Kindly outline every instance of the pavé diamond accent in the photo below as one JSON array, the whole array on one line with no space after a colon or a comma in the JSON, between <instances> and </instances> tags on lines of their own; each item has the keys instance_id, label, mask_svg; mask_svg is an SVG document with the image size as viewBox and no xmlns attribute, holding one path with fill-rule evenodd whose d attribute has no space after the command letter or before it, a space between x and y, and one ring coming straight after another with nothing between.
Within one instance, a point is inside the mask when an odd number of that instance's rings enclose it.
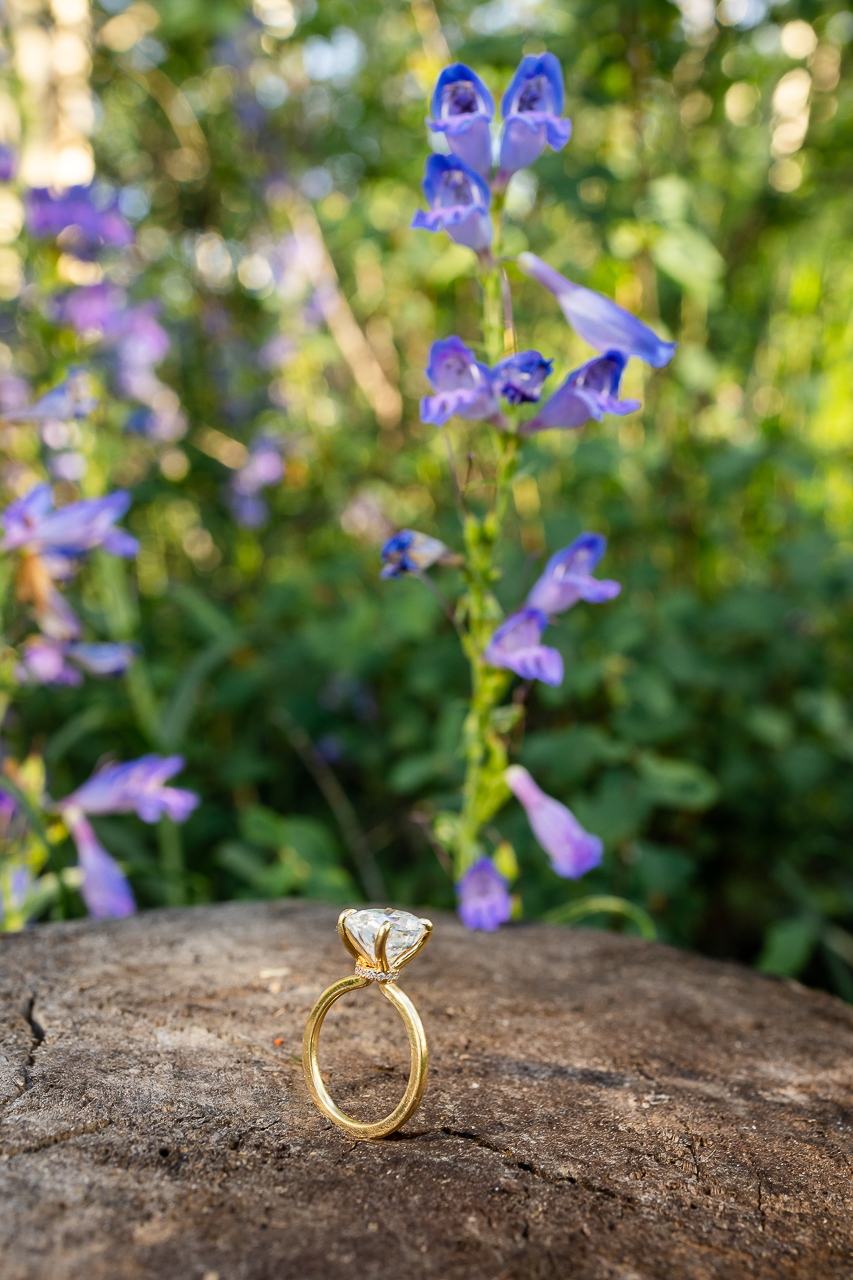
<instances>
[{"instance_id":1,"label":"pav\u00e9 diamond accent","mask_svg":"<svg viewBox=\"0 0 853 1280\"><path fill-rule=\"evenodd\" d=\"M382 982L389 982L396 981L399 975L398 971L387 972L371 969L359 964L355 970L356 976L369 980L376 980Z\"/></svg>"},{"instance_id":2,"label":"pav\u00e9 diamond accent","mask_svg":"<svg viewBox=\"0 0 853 1280\"><path fill-rule=\"evenodd\" d=\"M358 950L372 963L376 965L375 943L377 935L383 924L390 920L392 925L386 944L385 954L389 967L393 968L400 956L418 943L427 931L419 918L410 913L389 908L383 909L368 908L355 911L345 917L344 927Z\"/></svg>"}]
</instances>

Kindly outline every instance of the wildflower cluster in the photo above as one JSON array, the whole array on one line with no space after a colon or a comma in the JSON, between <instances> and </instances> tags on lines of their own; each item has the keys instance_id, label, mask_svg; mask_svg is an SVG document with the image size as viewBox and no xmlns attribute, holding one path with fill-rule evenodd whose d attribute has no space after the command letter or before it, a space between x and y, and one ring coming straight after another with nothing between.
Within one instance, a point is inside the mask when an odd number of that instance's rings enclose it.
<instances>
[{"instance_id":1,"label":"wildflower cluster","mask_svg":"<svg viewBox=\"0 0 853 1280\"><path fill-rule=\"evenodd\" d=\"M571 124L564 117L563 71L550 53L523 58L501 100L501 135L493 139L494 101L488 88L472 69L459 62L440 72L432 98L428 129L446 142L448 153L428 157L422 185L428 208L415 214L411 226L450 237L476 253L483 298L483 358L455 334L433 342L425 374L432 392L421 400L421 421L443 429L455 417L489 434L497 463L491 477L492 498L485 511L477 507L458 474L453 478L462 509L464 554L458 556L437 538L409 528L393 535L382 549L382 577L422 576L434 565L460 564L465 589L451 612L471 668L471 700L462 736L466 770L460 809L437 812L432 819L434 837L452 857L461 917L468 927L492 930L510 918L514 908L510 888L517 869L514 853L502 840L490 856L484 843L493 818L512 794L522 803L533 831L557 875L576 880L602 861L603 841L583 828L567 807L543 793L525 768L509 764L510 734L517 742L527 691L534 680L556 687L564 680L562 653L542 641L545 631L578 602L605 603L620 593L620 583L593 575L607 548L604 536L588 532L554 554L519 608L504 619L495 595L497 543L523 440L545 430L574 430L607 414L625 415L641 408L637 399L620 399L620 382L631 356L659 369L668 363L676 347L609 298L569 280L531 252L518 255L516 266L553 294L571 327L597 354L564 376L554 391L542 399L556 362L536 350L518 350L512 311L511 287L500 245L503 194L512 175L537 159L547 145L558 151L570 140ZM513 675L524 682L504 704ZM465 441L469 455L483 439L477 435Z\"/></svg>"},{"instance_id":2,"label":"wildflower cluster","mask_svg":"<svg viewBox=\"0 0 853 1280\"><path fill-rule=\"evenodd\" d=\"M139 541L119 525L132 503L129 491L103 492L104 468L83 445L84 433L106 398L97 385L106 380L120 399L132 401L124 429L144 433L154 444L175 441L186 433L186 420L176 395L154 372L170 349L170 338L156 317L156 303L130 301L124 287L101 280L72 289L50 288L39 301L44 318L59 331L70 330L77 348L88 348L89 365L67 367L62 378L33 398L28 382L16 374L6 375L0 387L0 427L32 432L42 470L56 485L55 489L30 468L5 467L4 481L20 494L0 512L0 549L8 567L4 580L18 606L6 633L0 697L4 716L21 685L80 686L86 678L132 677L140 650L129 635L92 639L73 596L77 578L92 557L134 559ZM193 793L164 786L166 780L183 767L182 757L149 755L128 764L107 763L76 791L57 802L50 798L44 761L36 753L19 763L3 748L0 772L0 928L20 928L66 888L77 888L94 918L128 915L136 908L125 872L99 842L88 816L134 812L145 821L184 821L199 799ZM79 266L93 265L101 275L103 262L131 247L135 234L114 198L92 184L59 191L35 188L26 193L27 228L33 241L49 244ZM68 868L59 849L68 834L77 846L77 867ZM75 497L82 485L93 496Z\"/></svg>"}]
</instances>

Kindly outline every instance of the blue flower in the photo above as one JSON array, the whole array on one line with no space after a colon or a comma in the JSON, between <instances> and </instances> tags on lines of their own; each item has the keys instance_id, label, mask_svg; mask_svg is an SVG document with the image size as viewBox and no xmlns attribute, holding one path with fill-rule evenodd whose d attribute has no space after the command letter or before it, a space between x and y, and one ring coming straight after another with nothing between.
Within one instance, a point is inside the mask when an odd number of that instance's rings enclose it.
<instances>
[{"instance_id":1,"label":"blue flower","mask_svg":"<svg viewBox=\"0 0 853 1280\"><path fill-rule=\"evenodd\" d=\"M115 861L100 844L91 825L79 807L71 807L63 812L63 817L77 846L79 866L83 876L80 892L90 916L94 919L117 918L125 917L135 913L136 906L132 891L125 875Z\"/></svg>"},{"instance_id":2,"label":"blue flower","mask_svg":"<svg viewBox=\"0 0 853 1280\"><path fill-rule=\"evenodd\" d=\"M456 885L459 916L467 929L494 932L511 917L512 905L507 882L488 857L483 857L467 870Z\"/></svg>"},{"instance_id":3,"label":"blue flower","mask_svg":"<svg viewBox=\"0 0 853 1280\"><path fill-rule=\"evenodd\" d=\"M24 496L10 504L0 516L4 534L0 549L5 551L20 550L42 556L56 556L61 560L82 555L97 546L103 546L109 553L124 557L134 557L139 549L138 541L124 530L114 527L115 521L122 517L130 505L131 499L128 493L120 490L101 498L80 500L54 511L51 489L48 485L37 485Z\"/></svg>"},{"instance_id":4,"label":"blue flower","mask_svg":"<svg viewBox=\"0 0 853 1280\"><path fill-rule=\"evenodd\" d=\"M561 118L564 105L563 77L559 61L552 53L527 55L521 61L502 99L501 108L504 124L500 150L498 184L503 187L512 173L533 163L548 143L555 152L561 150L568 142L571 132L571 121Z\"/></svg>"},{"instance_id":5,"label":"blue flower","mask_svg":"<svg viewBox=\"0 0 853 1280\"><path fill-rule=\"evenodd\" d=\"M184 758L179 755L164 757L150 754L131 762L107 765L74 792L56 803L61 813L74 809L91 814L110 814L135 812L145 822L154 823L164 814L176 822L184 822L200 802L199 797L191 791L166 786L165 782L184 767Z\"/></svg>"},{"instance_id":6,"label":"blue flower","mask_svg":"<svg viewBox=\"0 0 853 1280\"><path fill-rule=\"evenodd\" d=\"M656 368L664 367L672 357L677 344L664 341L634 315L601 294L571 282L532 253L522 252L517 259L519 267L554 294L568 322L589 345L601 352L609 352L614 348L628 355L636 356Z\"/></svg>"},{"instance_id":7,"label":"blue flower","mask_svg":"<svg viewBox=\"0 0 853 1280\"><path fill-rule=\"evenodd\" d=\"M97 408L99 401L92 393L89 375L84 368L71 369L64 381L46 392L31 405L10 411L2 415L2 422L41 422L53 419L65 421L85 418Z\"/></svg>"},{"instance_id":8,"label":"blue flower","mask_svg":"<svg viewBox=\"0 0 853 1280\"><path fill-rule=\"evenodd\" d=\"M494 102L486 85L470 68L460 62L443 69L438 78L431 101L431 116L426 122L430 131L445 134L452 152L479 174L486 176L490 173L492 160L489 124L494 115Z\"/></svg>"},{"instance_id":9,"label":"blue flower","mask_svg":"<svg viewBox=\"0 0 853 1280\"><path fill-rule=\"evenodd\" d=\"M528 595L527 606L549 615L561 613L572 607L580 599L594 603L610 600L620 593L622 585L613 580L599 580L592 577L592 572L605 552L606 540L601 534L583 533L571 544L553 555L549 560L544 571Z\"/></svg>"},{"instance_id":10,"label":"blue flower","mask_svg":"<svg viewBox=\"0 0 853 1280\"><path fill-rule=\"evenodd\" d=\"M120 643L72 643L39 634L28 639L22 653L22 664L16 672L19 679L30 679L40 684L77 685L82 684L82 676L77 667L95 676L117 676L123 674L132 662L137 652L135 645Z\"/></svg>"},{"instance_id":11,"label":"blue flower","mask_svg":"<svg viewBox=\"0 0 853 1280\"><path fill-rule=\"evenodd\" d=\"M455 414L471 420L491 419L499 412L499 405L494 391L492 373L488 366L476 360L474 353L456 335L433 343L430 349L430 359L424 374L437 394L422 399L420 410L422 422L442 426Z\"/></svg>"},{"instance_id":12,"label":"blue flower","mask_svg":"<svg viewBox=\"0 0 853 1280\"><path fill-rule=\"evenodd\" d=\"M542 792L527 770L520 766L511 766L504 774L507 784L525 808L530 825L538 841L549 856L553 870L564 878L577 879L602 861L603 845L600 838L585 831L570 810L564 805Z\"/></svg>"},{"instance_id":13,"label":"blue flower","mask_svg":"<svg viewBox=\"0 0 853 1280\"><path fill-rule=\"evenodd\" d=\"M0 182L9 182L13 180L16 174L18 165L18 155L14 148L8 145L0 145Z\"/></svg>"},{"instance_id":14,"label":"blue flower","mask_svg":"<svg viewBox=\"0 0 853 1280\"><path fill-rule=\"evenodd\" d=\"M27 221L30 232L36 238L55 238L68 229L70 242L64 246L73 249L77 256L91 258L98 250L108 246L125 247L134 242L134 231L118 210L116 197L104 208L99 207L96 190L93 185L71 187L59 194L40 188L32 188L27 195Z\"/></svg>"},{"instance_id":15,"label":"blue flower","mask_svg":"<svg viewBox=\"0 0 853 1280\"><path fill-rule=\"evenodd\" d=\"M275 436L261 434L253 442L248 452L246 462L232 477L227 490L227 500L236 523L245 528L259 528L266 524L269 514L268 505L261 495L262 488L273 486L282 480L285 472L282 440Z\"/></svg>"},{"instance_id":16,"label":"blue flower","mask_svg":"<svg viewBox=\"0 0 853 1280\"><path fill-rule=\"evenodd\" d=\"M417 574L450 557L450 552L446 545L439 540L414 530L405 529L399 531L386 541L381 550L382 568L379 576L384 579L401 576L407 573Z\"/></svg>"},{"instance_id":17,"label":"blue flower","mask_svg":"<svg viewBox=\"0 0 853 1280\"><path fill-rule=\"evenodd\" d=\"M536 679L553 686L559 686L562 682L564 673L562 656L558 651L540 643L542 633L548 624L547 615L538 608L524 607L506 620L493 634L483 654L483 660L489 665L510 670L527 679Z\"/></svg>"},{"instance_id":18,"label":"blue flower","mask_svg":"<svg viewBox=\"0 0 853 1280\"><path fill-rule=\"evenodd\" d=\"M523 433L530 433L553 428L560 429L579 427L590 418L600 421L605 413L624 415L635 411L641 407L641 402L631 399L619 400L618 395L620 381L627 361L625 356L618 350L610 350L600 357L596 357L568 375L564 382L542 406L536 416L520 426Z\"/></svg>"},{"instance_id":19,"label":"blue flower","mask_svg":"<svg viewBox=\"0 0 853 1280\"><path fill-rule=\"evenodd\" d=\"M452 240L480 252L488 249L492 241L493 229L490 215L491 193L487 184L477 172L455 156L431 155L426 162L422 187L430 208L427 212L417 211L411 223L412 228L421 228L434 232L445 230Z\"/></svg>"},{"instance_id":20,"label":"blue flower","mask_svg":"<svg viewBox=\"0 0 853 1280\"><path fill-rule=\"evenodd\" d=\"M545 359L538 351L530 350L507 357L497 363L494 368L493 373L496 392L514 406L539 400L543 383L552 372L554 361Z\"/></svg>"}]
</instances>

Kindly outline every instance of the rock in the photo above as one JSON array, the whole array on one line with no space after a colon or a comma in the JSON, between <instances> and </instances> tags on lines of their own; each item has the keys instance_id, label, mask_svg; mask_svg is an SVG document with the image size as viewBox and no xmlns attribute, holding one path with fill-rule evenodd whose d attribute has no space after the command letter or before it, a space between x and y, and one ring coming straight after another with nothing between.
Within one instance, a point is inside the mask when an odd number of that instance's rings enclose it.
<instances>
[{"instance_id":1,"label":"rock","mask_svg":"<svg viewBox=\"0 0 853 1280\"><path fill-rule=\"evenodd\" d=\"M49 925L0 939L0 1271L1 1280L402 1280L736 1280L748 1277L848 1280L853 1273L851 1102L853 1098L853 1010L827 995L672 949L597 931L515 925L493 935L467 934L453 918L436 915L433 939L400 980L421 1013L431 1047L430 1081L422 1107L403 1130L382 1142L354 1143L317 1113L305 1090L300 1061L301 1035L310 1007L325 986L354 967L336 935L334 907L290 901L152 912L122 922ZM334 1006L321 1036L321 1060L336 1101L361 1119L387 1114L402 1094L409 1069L403 1025L373 984Z\"/></svg>"}]
</instances>

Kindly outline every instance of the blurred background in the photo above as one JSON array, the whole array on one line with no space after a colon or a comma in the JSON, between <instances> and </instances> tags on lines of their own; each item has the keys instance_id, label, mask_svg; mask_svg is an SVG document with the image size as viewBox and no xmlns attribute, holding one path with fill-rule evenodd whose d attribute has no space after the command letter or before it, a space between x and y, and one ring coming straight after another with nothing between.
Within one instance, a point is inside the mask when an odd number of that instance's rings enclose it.
<instances>
[{"instance_id":1,"label":"blurred background","mask_svg":"<svg viewBox=\"0 0 853 1280\"><path fill-rule=\"evenodd\" d=\"M48 473L62 502L118 484L134 494L127 525L143 544L136 569L104 557L80 580L77 607L102 637L137 638L144 654L125 680L23 690L5 720L7 750L43 753L51 795L66 795L103 758L180 751L203 802L184 827L149 828L132 817L94 820L102 841L128 871L141 906L298 893L352 904L380 885L388 901L452 908L453 886L423 833L431 807L446 807L462 775L457 751L468 671L441 608L417 581L378 582L378 545L395 527L410 526L459 544L442 434L417 419L429 342L452 333L477 341L479 305L471 252L409 228L429 144L423 122L434 77L448 59L468 62L500 96L522 52L554 51L565 69L572 142L512 179L506 250L532 249L570 277L614 297L680 343L671 368L649 376L633 361L624 392L644 399L641 413L528 441L517 480L499 596L511 608L549 554L587 528L610 538L602 572L625 583L614 604L571 612L552 634L567 663L562 688L535 686L520 761L606 843L605 863L578 885L557 879L515 805L496 824L518 853L524 918L534 919L586 892L619 893L651 913L662 939L827 987L853 1000L853 717L850 652L853 594L851 161L853 157L853 14L838 3L669 0L442 0L253 0L14 1L4 9L0 139L21 152L17 176L0 189L0 400L8 410L84 363L99 381L101 408L63 440L46 441L29 425L1 431L3 504ZM116 380L100 329L60 317L56 299L88 284L109 284L150 308L170 339L148 381ZM132 223L135 243L101 259L22 229L26 188L96 182L96 199ZM549 294L511 271L521 340L570 369L587 355ZM83 914L78 896L65 893L48 914Z\"/></svg>"}]
</instances>

